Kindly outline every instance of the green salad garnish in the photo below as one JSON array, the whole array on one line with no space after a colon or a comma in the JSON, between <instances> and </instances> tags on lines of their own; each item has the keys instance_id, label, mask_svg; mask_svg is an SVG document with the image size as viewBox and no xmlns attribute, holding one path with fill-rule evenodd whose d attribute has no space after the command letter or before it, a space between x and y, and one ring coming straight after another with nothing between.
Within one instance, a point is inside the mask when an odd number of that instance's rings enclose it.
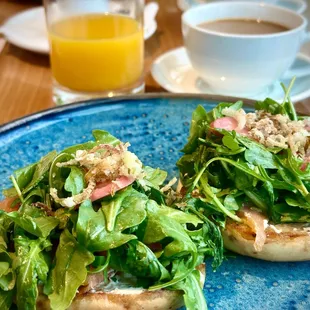
<instances>
[{"instance_id":1,"label":"green salad garnish","mask_svg":"<svg viewBox=\"0 0 310 310\"><path fill-rule=\"evenodd\" d=\"M13 187L3 191L6 198L0 212L0 309L35 309L39 298L49 299L51 308L57 310L68 309L80 289L84 290L91 276L100 275L102 281L92 288L93 291L112 291L116 288L140 288L150 290L166 289L183 291L185 304L188 310L202 310L208 308L202 291L198 267L209 257L213 257L212 266L214 270L223 262L223 242L221 230L225 228L226 220L243 222L238 213L245 206L255 207L273 223L310 222L310 119L303 117L298 117L289 96L292 83L287 90L284 86L285 96L282 105L271 99L257 102L255 111L247 113L243 110L241 100L234 103L221 103L208 113L201 105L194 111L188 141L183 150L184 155L177 162L181 182L176 190L172 188L172 181L164 185L167 175L165 171L142 165L136 155L128 151L129 143L123 143L105 131L93 130L94 141L72 146L59 153L53 151L41 158L38 162L17 170L11 177Z\"/></svg>"},{"instance_id":2,"label":"green salad garnish","mask_svg":"<svg viewBox=\"0 0 310 310\"><path fill-rule=\"evenodd\" d=\"M193 208L201 211L224 227L226 218L241 222L236 212L246 205L258 208L272 223L310 222L310 168L308 164L310 160L310 120L305 117L298 118L293 105L288 95L293 82L287 90L283 85L286 94L282 105L269 98L256 103L254 112L246 113L242 108L242 102L230 103L221 103L208 113L202 106L198 106L193 115L188 142L183 149L184 154L177 163L183 184L187 190L187 197L192 196Z\"/></svg>"},{"instance_id":3,"label":"green salad garnish","mask_svg":"<svg viewBox=\"0 0 310 310\"><path fill-rule=\"evenodd\" d=\"M70 147L59 153L54 151L41 158L38 162L18 170L11 176L13 187L4 191L9 207L0 213L0 310L10 309L14 304L19 309L36 309L37 298L49 298L51 309L61 310L69 307L80 287L87 284L87 277L96 274L102 274L103 281L98 289L129 286L151 290L166 288L170 290L183 290L186 308L203 310L207 308L199 280L199 272L195 269L208 257L214 257L213 268L219 266L223 259L223 245L219 228L208 219L194 209L186 208L182 210L166 204L167 188L163 189L162 185L168 174L164 171L143 166L137 157L126 149L129 145L123 143L105 131L95 130L93 134L95 140ZM130 284L122 282L122 278L130 279Z\"/></svg>"}]
</instances>

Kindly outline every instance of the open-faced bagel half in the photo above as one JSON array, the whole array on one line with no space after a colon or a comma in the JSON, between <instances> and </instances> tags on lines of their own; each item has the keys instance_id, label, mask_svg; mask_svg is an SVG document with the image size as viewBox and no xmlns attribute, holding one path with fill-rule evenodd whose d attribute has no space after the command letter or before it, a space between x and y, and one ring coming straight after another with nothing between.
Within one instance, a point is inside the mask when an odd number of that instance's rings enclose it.
<instances>
[{"instance_id":1,"label":"open-faced bagel half","mask_svg":"<svg viewBox=\"0 0 310 310\"><path fill-rule=\"evenodd\" d=\"M180 308L184 304L182 291L176 291L163 289L154 291L150 291L146 290L133 288L134 289L118 289L108 292L90 290L85 292L85 288L78 292L69 309L72 310L172 310ZM50 310L49 301L46 296L40 295L37 301L37 309ZM205 264L202 264L197 267L200 273L200 280L202 288L205 281Z\"/></svg>"},{"instance_id":2,"label":"open-faced bagel half","mask_svg":"<svg viewBox=\"0 0 310 310\"><path fill-rule=\"evenodd\" d=\"M239 254L269 261L303 261L310 260L310 227L305 224L288 224L268 225L265 229L266 238L261 250L256 250L254 244L256 235L252 228L245 224L229 221L228 222L225 229L222 233L223 234L224 244L226 248Z\"/></svg>"}]
</instances>

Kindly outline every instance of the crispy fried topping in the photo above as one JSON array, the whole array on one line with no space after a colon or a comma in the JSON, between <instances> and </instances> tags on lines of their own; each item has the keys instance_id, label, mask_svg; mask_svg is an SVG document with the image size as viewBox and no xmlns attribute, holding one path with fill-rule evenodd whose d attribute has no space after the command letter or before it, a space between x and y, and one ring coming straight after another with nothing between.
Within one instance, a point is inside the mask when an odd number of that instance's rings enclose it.
<instances>
[{"instance_id":1,"label":"crispy fried topping","mask_svg":"<svg viewBox=\"0 0 310 310\"><path fill-rule=\"evenodd\" d=\"M290 148L293 154L302 157L306 154L308 145L309 133L306 129L306 124L303 120L297 121L293 121L288 118L288 116L279 114L273 115L264 111L257 111L254 113L248 113L246 116L246 126L248 130L248 137L256 140L267 147L280 147L285 149Z\"/></svg>"},{"instance_id":2,"label":"crispy fried topping","mask_svg":"<svg viewBox=\"0 0 310 310\"><path fill-rule=\"evenodd\" d=\"M74 165L82 167L86 171L85 180L87 182L87 186L82 193L66 198L58 198L57 189L53 188L50 189L50 193L55 201L65 207L69 207L70 208L75 206L90 198L98 183L102 183L117 182L117 179L121 177L131 177L133 180L141 178L144 176L142 168L142 164L136 155L128 151L127 148L131 145L128 143L125 144L121 143L115 147L107 144L101 144L89 150L77 150L74 156L74 158L66 162L57 163L57 167L65 167Z\"/></svg>"}]
</instances>

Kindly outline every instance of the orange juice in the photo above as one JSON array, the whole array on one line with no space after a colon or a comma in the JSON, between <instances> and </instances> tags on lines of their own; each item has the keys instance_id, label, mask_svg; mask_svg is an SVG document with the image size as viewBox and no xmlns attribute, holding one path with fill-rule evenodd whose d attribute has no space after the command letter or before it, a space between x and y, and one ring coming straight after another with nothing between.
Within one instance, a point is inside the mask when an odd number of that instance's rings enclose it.
<instances>
[{"instance_id":1,"label":"orange juice","mask_svg":"<svg viewBox=\"0 0 310 310\"><path fill-rule=\"evenodd\" d=\"M132 85L141 78L143 70L143 49L144 43L142 26L135 20L129 17L119 15L105 14L89 14L87 15L75 16L62 20L51 25L49 31L49 35L51 47L51 63L53 75L57 82L63 86L77 91L94 92L106 91L123 88Z\"/></svg>"}]
</instances>

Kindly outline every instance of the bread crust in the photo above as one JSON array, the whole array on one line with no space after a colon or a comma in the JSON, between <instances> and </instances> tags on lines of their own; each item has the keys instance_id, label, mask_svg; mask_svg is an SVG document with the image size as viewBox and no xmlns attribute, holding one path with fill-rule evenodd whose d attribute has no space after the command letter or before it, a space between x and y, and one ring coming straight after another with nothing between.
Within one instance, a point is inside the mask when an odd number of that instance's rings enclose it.
<instances>
[{"instance_id":1,"label":"bread crust","mask_svg":"<svg viewBox=\"0 0 310 310\"><path fill-rule=\"evenodd\" d=\"M148 310L152 310L177 309L183 305L182 291L157 290L159 291L143 291L137 294L124 294L112 292L99 292L93 293L89 292L77 295L69 308L71 310ZM50 309L49 300L41 295L37 302L37 309L48 310Z\"/></svg>"},{"instance_id":2,"label":"bread crust","mask_svg":"<svg viewBox=\"0 0 310 310\"><path fill-rule=\"evenodd\" d=\"M164 289L153 291L133 289L132 292L127 290L123 293L121 289L109 292L92 292L78 293L71 305L68 309L71 310L174 310L180 308L184 304L183 299L183 292ZM46 296L40 295L37 301L37 309L44 310L50 310L49 300ZM203 286L205 279L205 264L201 264L196 268L200 271L201 277L201 285Z\"/></svg>"},{"instance_id":3,"label":"bread crust","mask_svg":"<svg viewBox=\"0 0 310 310\"><path fill-rule=\"evenodd\" d=\"M273 225L265 230L266 234L266 241L261 251L256 251L254 247L255 235L249 226L233 222L228 222L225 229L222 233L225 247L230 250L242 255L253 257L259 259L270 261L286 262L301 261L305 261L310 260L310 232L307 226L302 224L285 224Z\"/></svg>"}]
</instances>

